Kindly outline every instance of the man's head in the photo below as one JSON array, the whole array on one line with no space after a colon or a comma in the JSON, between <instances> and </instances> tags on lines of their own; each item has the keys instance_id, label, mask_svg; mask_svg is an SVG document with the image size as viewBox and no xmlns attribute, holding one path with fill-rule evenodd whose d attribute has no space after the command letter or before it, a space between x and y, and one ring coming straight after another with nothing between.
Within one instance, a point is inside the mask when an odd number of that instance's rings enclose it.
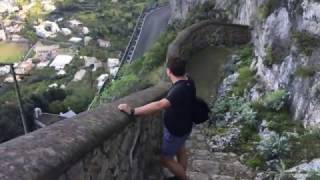
<instances>
[{"instance_id":1,"label":"man's head","mask_svg":"<svg viewBox=\"0 0 320 180\"><path fill-rule=\"evenodd\" d=\"M170 79L172 79L172 77L181 77L185 75L186 71L186 61L183 59L179 57L169 57L167 61L167 74Z\"/></svg>"}]
</instances>

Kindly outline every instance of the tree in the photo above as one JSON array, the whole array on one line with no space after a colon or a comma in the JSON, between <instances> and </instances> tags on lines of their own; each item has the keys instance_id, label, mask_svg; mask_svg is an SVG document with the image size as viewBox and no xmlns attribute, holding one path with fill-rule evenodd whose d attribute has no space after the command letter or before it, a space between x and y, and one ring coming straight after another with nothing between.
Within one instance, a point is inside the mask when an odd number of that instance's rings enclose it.
<instances>
[{"instance_id":1,"label":"tree","mask_svg":"<svg viewBox=\"0 0 320 180\"><path fill-rule=\"evenodd\" d=\"M59 100L55 101L54 101L49 104L49 112L55 114L59 114L61 112L66 112L67 110L67 109L62 101L57 101Z\"/></svg>"}]
</instances>

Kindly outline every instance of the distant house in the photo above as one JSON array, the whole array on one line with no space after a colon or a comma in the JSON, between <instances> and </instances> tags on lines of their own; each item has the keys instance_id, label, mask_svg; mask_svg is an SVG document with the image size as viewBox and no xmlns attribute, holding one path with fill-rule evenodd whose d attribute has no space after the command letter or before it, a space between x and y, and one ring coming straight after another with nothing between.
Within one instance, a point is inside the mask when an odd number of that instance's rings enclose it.
<instances>
[{"instance_id":1,"label":"distant house","mask_svg":"<svg viewBox=\"0 0 320 180\"><path fill-rule=\"evenodd\" d=\"M27 74L32 70L33 66L33 64L32 59L28 59L28 60L22 62L18 64L19 65L15 68L15 72L18 74Z\"/></svg>"},{"instance_id":2,"label":"distant house","mask_svg":"<svg viewBox=\"0 0 320 180\"><path fill-rule=\"evenodd\" d=\"M3 30L4 29L0 30L0 41L6 41L7 40L5 31Z\"/></svg>"},{"instance_id":3,"label":"distant house","mask_svg":"<svg viewBox=\"0 0 320 180\"><path fill-rule=\"evenodd\" d=\"M21 36L16 34L12 34L14 35L11 35L11 40L12 42L16 42L23 43L28 42L28 40Z\"/></svg>"},{"instance_id":4,"label":"distant house","mask_svg":"<svg viewBox=\"0 0 320 180\"><path fill-rule=\"evenodd\" d=\"M10 66L0 66L0 76L8 74L10 71Z\"/></svg>"},{"instance_id":5,"label":"distant house","mask_svg":"<svg viewBox=\"0 0 320 180\"><path fill-rule=\"evenodd\" d=\"M56 7L51 0L42 0L41 3L42 6L45 11L51 12L57 9L56 8Z\"/></svg>"},{"instance_id":6,"label":"distant house","mask_svg":"<svg viewBox=\"0 0 320 180\"><path fill-rule=\"evenodd\" d=\"M106 48L110 47L111 45L110 41L105 40L101 39L99 39L97 40L99 47Z\"/></svg>"},{"instance_id":7,"label":"distant house","mask_svg":"<svg viewBox=\"0 0 320 180\"><path fill-rule=\"evenodd\" d=\"M78 37L73 37L69 39L69 42L76 43L78 43L82 41L82 38Z\"/></svg>"},{"instance_id":8,"label":"distant house","mask_svg":"<svg viewBox=\"0 0 320 180\"><path fill-rule=\"evenodd\" d=\"M104 74L100 75L97 79L98 83L97 84L97 89L100 90L104 84L108 79L109 78L109 74Z\"/></svg>"},{"instance_id":9,"label":"distant house","mask_svg":"<svg viewBox=\"0 0 320 180\"><path fill-rule=\"evenodd\" d=\"M22 24L13 24L15 25L8 26L7 25L6 30L8 33L15 34L13 33L18 33L22 30L23 26Z\"/></svg>"},{"instance_id":10,"label":"distant house","mask_svg":"<svg viewBox=\"0 0 320 180\"><path fill-rule=\"evenodd\" d=\"M77 71L75 75L74 74L74 78L73 81L78 82L76 81L81 81L84 77L86 73L86 70L82 69L78 71Z\"/></svg>"},{"instance_id":11,"label":"distant house","mask_svg":"<svg viewBox=\"0 0 320 180\"><path fill-rule=\"evenodd\" d=\"M61 31L64 36L67 36L72 34L72 31L68 28L61 28Z\"/></svg>"},{"instance_id":12,"label":"distant house","mask_svg":"<svg viewBox=\"0 0 320 180\"><path fill-rule=\"evenodd\" d=\"M56 57L58 53L58 51L60 47L58 44L52 45L44 45L39 41L34 45L34 49L35 53L36 53L34 58L38 59L43 62L44 61L48 61Z\"/></svg>"},{"instance_id":13,"label":"distant house","mask_svg":"<svg viewBox=\"0 0 320 180\"><path fill-rule=\"evenodd\" d=\"M115 76L117 73L119 69L120 61L119 59L115 58L108 58L108 60L107 64L109 69L110 75Z\"/></svg>"},{"instance_id":14,"label":"distant house","mask_svg":"<svg viewBox=\"0 0 320 180\"><path fill-rule=\"evenodd\" d=\"M69 55L58 55L49 66L52 67L56 68L54 69L58 71L64 69L65 65L70 63L72 61L73 57Z\"/></svg>"},{"instance_id":15,"label":"distant house","mask_svg":"<svg viewBox=\"0 0 320 180\"><path fill-rule=\"evenodd\" d=\"M113 68L117 66L119 66L120 62L121 61L117 58L108 58L108 62L107 63L109 68Z\"/></svg>"},{"instance_id":16,"label":"distant house","mask_svg":"<svg viewBox=\"0 0 320 180\"><path fill-rule=\"evenodd\" d=\"M73 20L69 20L69 22L68 22L70 27L72 28L76 28L83 24L83 23L78 20L74 19Z\"/></svg>"},{"instance_id":17,"label":"distant house","mask_svg":"<svg viewBox=\"0 0 320 180\"><path fill-rule=\"evenodd\" d=\"M89 32L90 32L88 27L82 27L82 33L85 35L89 34Z\"/></svg>"},{"instance_id":18,"label":"distant house","mask_svg":"<svg viewBox=\"0 0 320 180\"><path fill-rule=\"evenodd\" d=\"M39 25L40 26L35 26L37 36L44 38L52 38L56 37L57 33L61 31L61 29L60 29L58 24L54 22L48 21L44 21L44 22Z\"/></svg>"},{"instance_id":19,"label":"distant house","mask_svg":"<svg viewBox=\"0 0 320 180\"><path fill-rule=\"evenodd\" d=\"M85 36L84 39L84 46L87 46L92 39L90 36Z\"/></svg>"},{"instance_id":20,"label":"distant house","mask_svg":"<svg viewBox=\"0 0 320 180\"><path fill-rule=\"evenodd\" d=\"M98 68L102 67L102 62L98 60L97 59L96 57L92 57L82 56L83 60L84 58L85 63L85 67L89 67L89 66L93 65L93 67L92 71L96 71Z\"/></svg>"}]
</instances>

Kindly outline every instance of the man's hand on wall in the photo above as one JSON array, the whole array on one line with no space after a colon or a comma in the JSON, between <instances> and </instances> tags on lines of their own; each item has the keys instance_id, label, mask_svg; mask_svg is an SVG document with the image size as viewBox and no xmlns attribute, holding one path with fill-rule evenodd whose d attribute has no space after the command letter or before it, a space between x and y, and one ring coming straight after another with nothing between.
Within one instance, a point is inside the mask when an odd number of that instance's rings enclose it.
<instances>
[{"instance_id":1,"label":"man's hand on wall","mask_svg":"<svg viewBox=\"0 0 320 180\"><path fill-rule=\"evenodd\" d=\"M127 104L120 104L118 107L119 110L128 114L131 114L131 107Z\"/></svg>"}]
</instances>

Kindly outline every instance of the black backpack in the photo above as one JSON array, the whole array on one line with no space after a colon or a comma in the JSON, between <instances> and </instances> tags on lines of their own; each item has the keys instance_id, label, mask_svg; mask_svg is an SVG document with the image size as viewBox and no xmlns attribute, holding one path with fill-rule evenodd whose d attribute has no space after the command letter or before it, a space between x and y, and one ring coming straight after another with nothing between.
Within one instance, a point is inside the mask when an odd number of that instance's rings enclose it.
<instances>
[{"instance_id":1,"label":"black backpack","mask_svg":"<svg viewBox=\"0 0 320 180\"><path fill-rule=\"evenodd\" d=\"M194 106L193 119L193 123L198 124L199 124L203 123L209 119L209 115L211 111L207 103L202 99L198 97L197 96L196 101Z\"/></svg>"}]
</instances>

